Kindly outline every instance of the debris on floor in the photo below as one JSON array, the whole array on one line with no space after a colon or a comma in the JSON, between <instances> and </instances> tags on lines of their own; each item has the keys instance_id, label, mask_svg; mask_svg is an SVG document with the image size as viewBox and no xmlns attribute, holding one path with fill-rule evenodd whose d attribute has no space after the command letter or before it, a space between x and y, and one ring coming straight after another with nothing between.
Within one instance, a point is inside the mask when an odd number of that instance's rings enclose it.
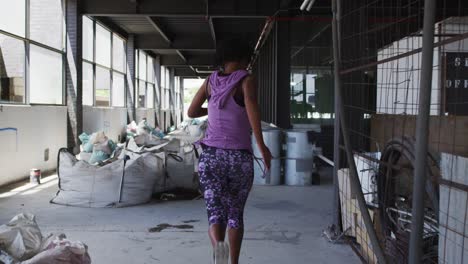
<instances>
[{"instance_id":1,"label":"debris on floor","mask_svg":"<svg viewBox=\"0 0 468 264\"><path fill-rule=\"evenodd\" d=\"M151 233L160 232L166 229L179 229L186 230L195 228L193 227L195 226L186 224L178 225L173 225L165 223L161 224L160 224L155 227L150 228L150 229L147 231Z\"/></svg>"},{"instance_id":2,"label":"debris on floor","mask_svg":"<svg viewBox=\"0 0 468 264\"><path fill-rule=\"evenodd\" d=\"M74 241L68 240L64 234L51 234L46 237L43 236L36 222L34 215L22 213L17 215L6 224L0 226L0 263L7 264L58 264L62 263L73 264L90 264L91 260L89 255L87 246L83 243L79 241Z\"/></svg>"},{"instance_id":3,"label":"debris on floor","mask_svg":"<svg viewBox=\"0 0 468 264\"><path fill-rule=\"evenodd\" d=\"M162 201L171 201L192 200L197 200L203 198L202 193L201 195L199 191L178 188L176 189L175 189L170 192L166 192L156 196L156 198Z\"/></svg>"}]
</instances>

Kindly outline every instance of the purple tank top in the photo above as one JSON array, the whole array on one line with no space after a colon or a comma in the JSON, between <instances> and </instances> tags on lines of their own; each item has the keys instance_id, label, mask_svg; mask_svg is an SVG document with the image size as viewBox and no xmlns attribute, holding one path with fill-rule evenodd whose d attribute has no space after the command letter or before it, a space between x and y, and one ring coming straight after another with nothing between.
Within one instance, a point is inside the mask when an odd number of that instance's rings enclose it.
<instances>
[{"instance_id":1,"label":"purple tank top","mask_svg":"<svg viewBox=\"0 0 468 264\"><path fill-rule=\"evenodd\" d=\"M223 149L251 150L251 141L250 134L251 128L245 107L238 106L233 97L233 91L249 73L244 70L239 70L227 75L222 75L217 71L210 76L208 82L210 89L210 97L208 103L208 125L205 138L201 142L206 145Z\"/></svg>"}]
</instances>

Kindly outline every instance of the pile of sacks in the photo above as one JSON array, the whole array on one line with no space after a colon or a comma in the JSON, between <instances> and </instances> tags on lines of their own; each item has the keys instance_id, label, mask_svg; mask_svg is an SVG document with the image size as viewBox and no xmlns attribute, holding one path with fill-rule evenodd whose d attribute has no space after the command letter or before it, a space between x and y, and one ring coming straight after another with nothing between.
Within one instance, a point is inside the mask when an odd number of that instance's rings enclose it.
<instances>
[{"instance_id":1,"label":"pile of sacks","mask_svg":"<svg viewBox=\"0 0 468 264\"><path fill-rule=\"evenodd\" d=\"M87 246L81 242L68 240L64 234L52 234L45 237L42 234L36 222L34 214L20 214L16 216L7 224L0 226L0 263L9 264L61 264L65 263L70 264L90 264L91 260L89 255Z\"/></svg>"},{"instance_id":2,"label":"pile of sacks","mask_svg":"<svg viewBox=\"0 0 468 264\"><path fill-rule=\"evenodd\" d=\"M185 120L178 129L170 133L165 137L171 142L163 148L166 154L166 177L163 184L156 185L156 192L169 191L176 189L183 189L195 191L199 191L199 180L198 167L199 153L201 153L201 149L197 142L204 137L207 125L207 121L202 119Z\"/></svg>"},{"instance_id":3,"label":"pile of sacks","mask_svg":"<svg viewBox=\"0 0 468 264\"><path fill-rule=\"evenodd\" d=\"M165 138L165 134L158 128L154 128L150 126L144 118L142 121L137 124L134 120L128 125L126 130L127 134L127 138L134 138L136 143L141 146L156 146L162 143L161 139Z\"/></svg>"},{"instance_id":4,"label":"pile of sacks","mask_svg":"<svg viewBox=\"0 0 468 264\"><path fill-rule=\"evenodd\" d=\"M104 162L96 166L82 160L78 160L73 154L64 149L60 149L58 163L59 191L50 203L72 206L83 207L119 207L136 205L145 203L150 201L152 197L155 184L164 177L164 172L165 154L161 148L165 144L151 148L138 147L134 140L130 139L125 147L117 148L112 157Z\"/></svg>"},{"instance_id":5,"label":"pile of sacks","mask_svg":"<svg viewBox=\"0 0 468 264\"><path fill-rule=\"evenodd\" d=\"M80 159L94 165L104 161L110 158L113 154L117 147L117 144L112 140L107 137L103 131L92 133L94 134L90 135L83 133L78 137L82 143L81 148Z\"/></svg>"}]
</instances>

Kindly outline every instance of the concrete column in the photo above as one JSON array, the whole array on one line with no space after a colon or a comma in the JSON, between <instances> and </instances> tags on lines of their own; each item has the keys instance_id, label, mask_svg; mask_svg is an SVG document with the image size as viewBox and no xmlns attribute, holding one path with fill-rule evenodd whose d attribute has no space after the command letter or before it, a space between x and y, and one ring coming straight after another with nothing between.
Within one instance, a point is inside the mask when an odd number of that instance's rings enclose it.
<instances>
[{"instance_id":1,"label":"concrete column","mask_svg":"<svg viewBox=\"0 0 468 264\"><path fill-rule=\"evenodd\" d=\"M170 126L174 126L176 123L176 116L175 97L175 72L174 68L170 68L169 71L169 86L170 92L169 97L169 101L170 121Z\"/></svg>"},{"instance_id":2,"label":"concrete column","mask_svg":"<svg viewBox=\"0 0 468 264\"><path fill-rule=\"evenodd\" d=\"M135 97L135 57L135 38L133 34L129 34L127 40L126 56L127 60L127 70L126 91L127 113L128 123L132 121L132 120L136 120Z\"/></svg>"},{"instance_id":3,"label":"concrete column","mask_svg":"<svg viewBox=\"0 0 468 264\"><path fill-rule=\"evenodd\" d=\"M156 126L161 126L161 104L162 100L161 95L161 69L160 58L159 56L154 59L154 60L155 82L155 120Z\"/></svg>"},{"instance_id":4,"label":"concrete column","mask_svg":"<svg viewBox=\"0 0 468 264\"><path fill-rule=\"evenodd\" d=\"M185 116L184 97L184 78L180 78L180 89L181 105L181 122L184 120Z\"/></svg>"},{"instance_id":5,"label":"concrete column","mask_svg":"<svg viewBox=\"0 0 468 264\"><path fill-rule=\"evenodd\" d=\"M276 60L277 82L276 87L277 91L276 100L276 126L283 128L290 128L291 124L290 115L290 58L291 60L290 51L290 25L289 21L278 21L276 29L276 54L277 58ZM287 12L281 15L288 16Z\"/></svg>"},{"instance_id":6,"label":"concrete column","mask_svg":"<svg viewBox=\"0 0 468 264\"><path fill-rule=\"evenodd\" d=\"M82 18L80 10L79 0L68 0L66 7L66 46L67 50L65 67L66 73L65 77L67 94L66 99L68 111L67 126L67 146L69 150L76 154L79 152L79 147L80 143L78 137L82 133L83 125L82 91Z\"/></svg>"}]
</instances>

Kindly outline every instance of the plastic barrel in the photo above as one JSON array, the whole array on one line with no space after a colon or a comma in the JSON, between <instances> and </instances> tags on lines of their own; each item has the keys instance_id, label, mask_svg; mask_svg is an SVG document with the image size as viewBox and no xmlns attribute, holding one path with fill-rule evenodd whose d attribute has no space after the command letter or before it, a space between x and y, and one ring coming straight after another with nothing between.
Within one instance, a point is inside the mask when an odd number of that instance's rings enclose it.
<instances>
[{"instance_id":1,"label":"plastic barrel","mask_svg":"<svg viewBox=\"0 0 468 264\"><path fill-rule=\"evenodd\" d=\"M285 172L285 184L292 186L301 186L312 185L313 174L315 170L314 163L313 164L315 145L315 140L313 136L313 132L305 130L290 130L286 132L286 149Z\"/></svg>"},{"instance_id":2,"label":"plastic barrel","mask_svg":"<svg viewBox=\"0 0 468 264\"><path fill-rule=\"evenodd\" d=\"M272 128L264 129L262 132L265 144L269 148L273 158L271 162L271 168L266 177L263 177L265 171L263 160L254 161L254 184L259 185L278 185L282 184L282 180L281 171L282 165L280 157L281 156L282 140L282 136L283 134L281 130ZM261 152L258 148L255 137L252 134L252 146L254 155L258 158L262 158Z\"/></svg>"}]
</instances>

